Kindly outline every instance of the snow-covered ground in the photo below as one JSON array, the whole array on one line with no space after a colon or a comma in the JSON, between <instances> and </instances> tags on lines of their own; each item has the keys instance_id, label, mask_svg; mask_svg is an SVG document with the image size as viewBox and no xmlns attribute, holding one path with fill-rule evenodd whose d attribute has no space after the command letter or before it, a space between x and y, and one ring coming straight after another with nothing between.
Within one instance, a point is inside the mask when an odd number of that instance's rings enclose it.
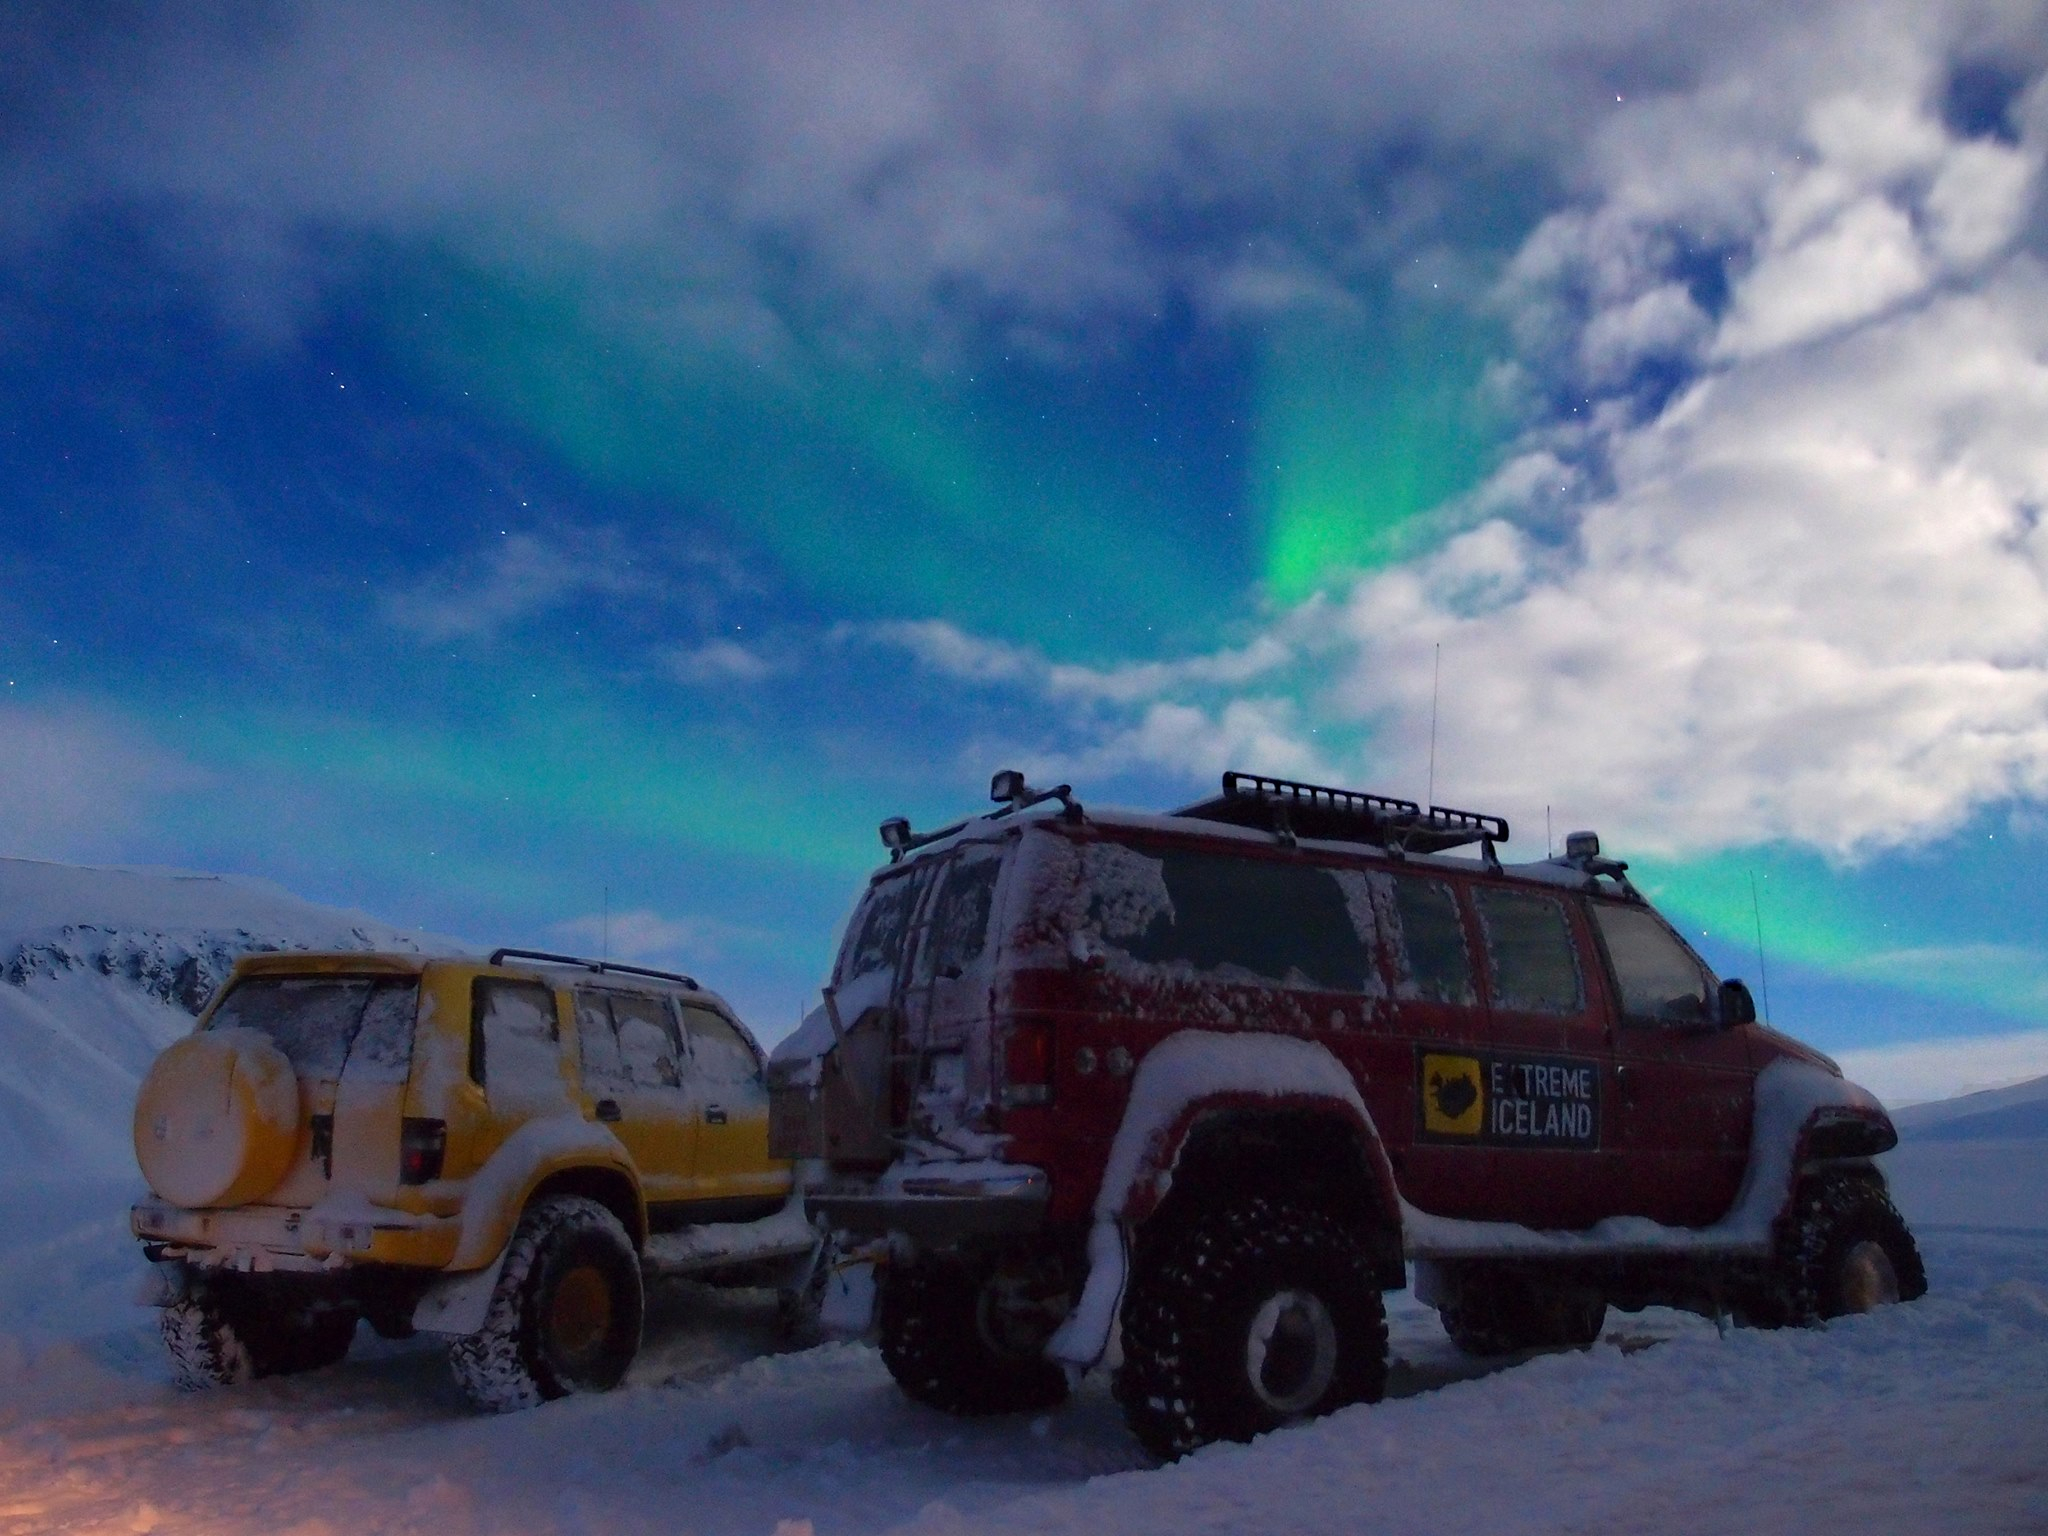
<instances>
[{"instance_id":1,"label":"snow-covered ground","mask_svg":"<svg viewBox=\"0 0 2048 1536\"><path fill-rule=\"evenodd\" d=\"M771 1297L670 1283L656 1294L646 1350L623 1391L498 1420L468 1412L431 1346L362 1338L348 1363L308 1377L192 1396L171 1389L148 1311L132 1301L141 1268L123 1218L139 1186L108 1150L127 1138L127 1097L153 1040L185 1016L139 991L119 962L0 982L0 1072L97 1072L64 1119L14 1120L33 1092L1 1100L0 1259L0 1532L366 1533L683 1532L925 1532L1545 1532L2040 1532L2048 1529L2048 1134L2032 1105L2048 1104L2048 1079L1994 1100L1918 1108L1887 1170L1927 1253L1933 1290L1925 1301L1811 1332L1717 1332L1711 1323L1666 1312L1614 1316L1599 1346L1485 1370L1456 1354L1430 1311L1392 1297L1393 1396L1245 1446L1214 1446L1170 1468L1150 1467L1125 1432L1099 1373L1065 1409L1036 1419L960 1422L907 1403L866 1344L790 1345L777 1336ZM264 944L294 940L235 919L179 921L132 912L113 951L126 955L136 935L241 931ZM0 967L21 944L0 862ZM23 1043L23 1020L44 1031L40 1058ZM56 1079L14 1077L38 1093Z\"/></svg>"}]
</instances>

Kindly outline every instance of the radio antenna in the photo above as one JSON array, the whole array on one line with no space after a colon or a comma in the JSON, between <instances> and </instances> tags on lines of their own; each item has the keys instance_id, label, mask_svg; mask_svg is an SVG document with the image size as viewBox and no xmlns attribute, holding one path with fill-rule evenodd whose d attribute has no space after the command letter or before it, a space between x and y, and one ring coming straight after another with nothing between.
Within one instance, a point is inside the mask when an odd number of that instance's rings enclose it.
<instances>
[{"instance_id":1,"label":"radio antenna","mask_svg":"<svg viewBox=\"0 0 2048 1536\"><path fill-rule=\"evenodd\" d=\"M1426 803L1434 807L1434 795L1433 791L1440 687L1441 643L1437 642L1434 647L1432 694L1432 707L1429 746L1429 756Z\"/></svg>"},{"instance_id":2,"label":"radio antenna","mask_svg":"<svg viewBox=\"0 0 2048 1536\"><path fill-rule=\"evenodd\" d=\"M601 932L601 959L608 961L609 935L609 886L607 882L603 888L603 898Z\"/></svg>"},{"instance_id":3,"label":"radio antenna","mask_svg":"<svg viewBox=\"0 0 2048 1536\"><path fill-rule=\"evenodd\" d=\"M1762 992L1763 1012L1766 1021L1770 1018L1768 987L1768 977L1761 925L1760 908L1756 878L1753 869L1748 872L1752 901L1758 962L1760 987Z\"/></svg>"},{"instance_id":4,"label":"radio antenna","mask_svg":"<svg viewBox=\"0 0 2048 1536\"><path fill-rule=\"evenodd\" d=\"M1553 839L1551 817L1551 806L1547 803L1545 808L1546 816L1546 860L1553 858Z\"/></svg>"}]
</instances>

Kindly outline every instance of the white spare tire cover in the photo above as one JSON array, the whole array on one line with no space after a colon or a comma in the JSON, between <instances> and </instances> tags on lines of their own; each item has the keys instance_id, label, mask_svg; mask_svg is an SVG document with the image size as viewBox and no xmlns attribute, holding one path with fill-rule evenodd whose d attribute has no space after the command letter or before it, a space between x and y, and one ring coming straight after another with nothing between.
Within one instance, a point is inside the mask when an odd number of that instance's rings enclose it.
<instances>
[{"instance_id":1,"label":"white spare tire cover","mask_svg":"<svg viewBox=\"0 0 2048 1536\"><path fill-rule=\"evenodd\" d=\"M299 1100L297 1079L290 1061L268 1036L250 1028L198 1032L174 1043L155 1060L139 1091L132 1131L138 1163L151 1188L164 1200L186 1208L234 1206L254 1200L273 1189L289 1170L297 1141Z\"/></svg>"}]
</instances>

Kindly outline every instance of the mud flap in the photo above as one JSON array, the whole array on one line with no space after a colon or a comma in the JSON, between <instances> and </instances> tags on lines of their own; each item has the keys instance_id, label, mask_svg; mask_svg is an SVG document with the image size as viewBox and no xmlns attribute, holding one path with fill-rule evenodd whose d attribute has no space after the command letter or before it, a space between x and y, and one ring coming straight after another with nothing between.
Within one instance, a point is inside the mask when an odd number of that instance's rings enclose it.
<instances>
[{"instance_id":1,"label":"mud flap","mask_svg":"<svg viewBox=\"0 0 2048 1536\"><path fill-rule=\"evenodd\" d=\"M1102 1359L1118 1316L1128 1273L1128 1244L1120 1221L1098 1219L1091 1229L1088 1242L1089 1270L1079 1302L1047 1343L1044 1355L1066 1368L1071 1382Z\"/></svg>"},{"instance_id":2,"label":"mud flap","mask_svg":"<svg viewBox=\"0 0 2048 1536\"><path fill-rule=\"evenodd\" d=\"M474 1333L483 1326L496 1285L510 1248L509 1243L488 1266L480 1270L452 1276L437 1282L426 1291L414 1308L411 1321L415 1331L460 1336Z\"/></svg>"}]
</instances>

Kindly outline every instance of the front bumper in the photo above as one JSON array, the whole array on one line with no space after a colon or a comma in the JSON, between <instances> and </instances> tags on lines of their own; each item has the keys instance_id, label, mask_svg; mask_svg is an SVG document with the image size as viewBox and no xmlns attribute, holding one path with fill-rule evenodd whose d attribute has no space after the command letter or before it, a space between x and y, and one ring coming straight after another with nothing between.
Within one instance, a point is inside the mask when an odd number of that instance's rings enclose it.
<instances>
[{"instance_id":1,"label":"front bumper","mask_svg":"<svg viewBox=\"0 0 2048 1536\"><path fill-rule=\"evenodd\" d=\"M372 1264L429 1269L442 1269L453 1258L460 1235L459 1221L380 1209L338 1212L269 1206L249 1206L217 1210L195 1210L147 1200L131 1208L131 1231L157 1257L177 1259L203 1267L230 1268L247 1272L326 1272L348 1265Z\"/></svg>"},{"instance_id":2,"label":"front bumper","mask_svg":"<svg viewBox=\"0 0 2048 1536\"><path fill-rule=\"evenodd\" d=\"M943 1244L970 1238L1023 1236L1043 1229L1051 1184L1042 1169L1020 1164L1006 1165L928 1163L910 1166L898 1165L877 1180L836 1182L806 1191L806 1208L823 1216L829 1227L862 1236L901 1234L916 1242Z\"/></svg>"}]
</instances>

